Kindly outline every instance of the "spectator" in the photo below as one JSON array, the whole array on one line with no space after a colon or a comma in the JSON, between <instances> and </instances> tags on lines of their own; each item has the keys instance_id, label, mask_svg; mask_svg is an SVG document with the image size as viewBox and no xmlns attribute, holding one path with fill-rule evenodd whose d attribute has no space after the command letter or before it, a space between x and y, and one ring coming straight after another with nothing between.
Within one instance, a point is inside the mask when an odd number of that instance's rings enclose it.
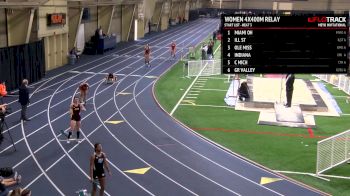
<instances>
[{"instance_id":1,"label":"spectator","mask_svg":"<svg viewBox=\"0 0 350 196\"><path fill-rule=\"evenodd\" d=\"M0 81L0 96L2 97L7 96L7 92L5 82L4 81Z\"/></svg>"},{"instance_id":2,"label":"spectator","mask_svg":"<svg viewBox=\"0 0 350 196\"><path fill-rule=\"evenodd\" d=\"M73 47L73 49L68 53L72 56L75 56L77 60L78 59L79 59L80 56L79 56L77 52L78 52L76 48L77 47Z\"/></svg>"},{"instance_id":3,"label":"spectator","mask_svg":"<svg viewBox=\"0 0 350 196\"><path fill-rule=\"evenodd\" d=\"M20 183L22 178L21 175L18 175L17 172L16 172L13 178L6 178L6 179L0 176L0 183L5 187L13 186L18 184Z\"/></svg>"},{"instance_id":4,"label":"spectator","mask_svg":"<svg viewBox=\"0 0 350 196\"><path fill-rule=\"evenodd\" d=\"M4 104L0 105L0 115L1 113L4 114L6 110L7 104Z\"/></svg>"},{"instance_id":5,"label":"spectator","mask_svg":"<svg viewBox=\"0 0 350 196\"><path fill-rule=\"evenodd\" d=\"M293 92L294 88L294 84L295 78L294 74L287 74L286 79L286 92L287 104L286 102L285 107L289 108L290 106L291 108L292 100Z\"/></svg>"},{"instance_id":6,"label":"spectator","mask_svg":"<svg viewBox=\"0 0 350 196\"><path fill-rule=\"evenodd\" d=\"M12 190L9 195L10 196L31 196L31 191L28 189L17 188L13 190Z\"/></svg>"},{"instance_id":7,"label":"spectator","mask_svg":"<svg viewBox=\"0 0 350 196\"><path fill-rule=\"evenodd\" d=\"M208 46L207 55L208 53L208 58L211 59L212 59L213 51L213 45L214 47L213 42L214 41L210 40Z\"/></svg>"},{"instance_id":8,"label":"spectator","mask_svg":"<svg viewBox=\"0 0 350 196\"><path fill-rule=\"evenodd\" d=\"M148 24L149 30L149 34L151 31L151 20L149 20Z\"/></svg>"},{"instance_id":9,"label":"spectator","mask_svg":"<svg viewBox=\"0 0 350 196\"><path fill-rule=\"evenodd\" d=\"M19 103L20 103L22 107L21 112L21 118L20 120L26 121L30 121L30 119L28 119L26 114L27 108L30 102L29 97L29 91L27 85L28 87L28 81L27 79L23 79L21 87L19 89Z\"/></svg>"},{"instance_id":10,"label":"spectator","mask_svg":"<svg viewBox=\"0 0 350 196\"><path fill-rule=\"evenodd\" d=\"M203 44L202 49L202 53L201 57L202 55L202 60L206 60L207 58L207 54L208 46L205 44Z\"/></svg>"},{"instance_id":11,"label":"spectator","mask_svg":"<svg viewBox=\"0 0 350 196\"><path fill-rule=\"evenodd\" d=\"M239 100L241 101L245 101L245 100L250 98L249 92L249 88L247 82L242 82L242 83L239 89L238 88Z\"/></svg>"},{"instance_id":12,"label":"spectator","mask_svg":"<svg viewBox=\"0 0 350 196\"><path fill-rule=\"evenodd\" d=\"M216 41L217 31L215 30L213 33L213 40L215 44Z\"/></svg>"}]
</instances>

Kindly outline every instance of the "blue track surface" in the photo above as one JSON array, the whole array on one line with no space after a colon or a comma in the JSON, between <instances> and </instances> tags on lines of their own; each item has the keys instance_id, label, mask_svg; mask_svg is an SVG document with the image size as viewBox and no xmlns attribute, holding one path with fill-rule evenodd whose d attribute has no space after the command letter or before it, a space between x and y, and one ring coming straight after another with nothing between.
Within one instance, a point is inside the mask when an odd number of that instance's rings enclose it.
<instances>
[{"instance_id":1,"label":"blue track surface","mask_svg":"<svg viewBox=\"0 0 350 196\"><path fill-rule=\"evenodd\" d=\"M107 177L106 195L210 195L321 195L318 192L297 184L286 179L266 185L260 185L261 177L281 178L281 176L258 166L220 148L197 135L181 125L160 109L153 97L152 87L157 78L145 76L160 76L177 61L168 59L170 55L169 47L172 40L176 40L178 46L186 48L198 44L217 27L219 20L211 19L201 19L148 37L144 40L123 45L103 56L87 56L74 66L67 66L48 73L47 77L33 86L30 105L28 112L32 120L23 124L19 122L19 105L13 97L6 98L5 102L10 102L14 112L6 118L17 149L15 153L7 140L0 147L0 166L12 166L24 177L21 186L32 190L34 196L76 195L76 191L83 188L90 190L91 186L89 179L89 158L93 152L93 143L98 142L102 143L103 151L107 154L113 175ZM68 109L72 99L76 95L79 84L86 79L90 85L87 107L87 111L82 113L82 125L81 129L84 139L82 143L72 142L68 144L64 141L65 137L60 134L60 130L68 129L69 123ZM144 43L149 43L152 49L151 68L144 67L143 48ZM118 83L106 85L103 78L108 71L118 74ZM152 167L145 175L130 174L122 171L147 167ZM103 123L108 120L125 121L117 125ZM132 93L127 95L120 95L119 92Z\"/></svg>"}]
</instances>

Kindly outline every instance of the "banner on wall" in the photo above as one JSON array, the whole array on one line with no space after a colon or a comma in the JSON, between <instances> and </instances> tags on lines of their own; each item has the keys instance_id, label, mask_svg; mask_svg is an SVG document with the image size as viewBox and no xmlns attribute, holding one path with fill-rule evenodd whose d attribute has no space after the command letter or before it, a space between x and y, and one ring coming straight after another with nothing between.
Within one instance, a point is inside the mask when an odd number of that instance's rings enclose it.
<instances>
[{"instance_id":1,"label":"banner on wall","mask_svg":"<svg viewBox=\"0 0 350 196\"><path fill-rule=\"evenodd\" d=\"M76 46L78 51L83 51L85 46L85 29L84 24L80 24L79 29L78 27L77 37L77 41Z\"/></svg>"}]
</instances>

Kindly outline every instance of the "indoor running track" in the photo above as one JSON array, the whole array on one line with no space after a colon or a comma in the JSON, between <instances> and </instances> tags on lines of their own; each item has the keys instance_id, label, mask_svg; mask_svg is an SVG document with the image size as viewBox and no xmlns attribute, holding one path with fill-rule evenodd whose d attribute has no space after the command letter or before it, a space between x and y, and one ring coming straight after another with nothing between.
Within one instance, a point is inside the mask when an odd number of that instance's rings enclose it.
<instances>
[{"instance_id":1,"label":"indoor running track","mask_svg":"<svg viewBox=\"0 0 350 196\"><path fill-rule=\"evenodd\" d=\"M13 97L6 98L5 102L11 102L13 113L7 116L6 120L18 151L14 151L9 141L4 141L0 149L0 167L13 166L23 177L22 186L32 190L34 196L76 195L76 191L83 188L90 190L91 186L89 179L89 158L93 152L93 143L102 142L103 150L108 155L112 176L107 176L107 184L105 195L133 195L210 195L320 195L317 191L297 184L286 179L266 185L260 185L260 177L282 177L243 159L216 146L179 124L159 107L153 95L153 86L157 78L170 68L176 61L168 58L170 56L169 45L174 39L179 47L177 57L188 51L180 49L198 44L218 27L219 19L201 19L147 37L143 40L126 44L103 56L85 56L76 66L67 66L48 73L46 78L32 85L31 103L28 112L32 120L23 124L19 122L19 105ZM68 145L59 131L68 129L69 121L68 109L73 97L78 94L77 89L79 84L86 79L90 85L86 110L82 114L82 135L85 139L79 144L74 141ZM144 66L143 47L146 42L150 44L152 51L151 69ZM118 83L106 85L103 79L107 72L113 72L118 75ZM151 167L145 174L131 174L122 171ZM123 121L118 124L109 124L104 121Z\"/></svg>"}]
</instances>

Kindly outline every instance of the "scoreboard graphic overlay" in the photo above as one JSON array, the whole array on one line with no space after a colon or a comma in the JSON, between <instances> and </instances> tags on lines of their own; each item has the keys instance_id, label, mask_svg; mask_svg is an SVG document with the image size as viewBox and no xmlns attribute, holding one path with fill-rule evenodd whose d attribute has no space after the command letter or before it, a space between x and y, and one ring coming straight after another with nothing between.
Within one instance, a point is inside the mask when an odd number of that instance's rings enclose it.
<instances>
[{"instance_id":1,"label":"scoreboard graphic overlay","mask_svg":"<svg viewBox=\"0 0 350 196\"><path fill-rule=\"evenodd\" d=\"M348 69L348 36L349 32L348 21L349 19L348 15L297 15L293 16L265 15L222 15L221 31L223 35L222 44L223 48L222 59L222 74L247 73L347 73Z\"/></svg>"}]
</instances>

